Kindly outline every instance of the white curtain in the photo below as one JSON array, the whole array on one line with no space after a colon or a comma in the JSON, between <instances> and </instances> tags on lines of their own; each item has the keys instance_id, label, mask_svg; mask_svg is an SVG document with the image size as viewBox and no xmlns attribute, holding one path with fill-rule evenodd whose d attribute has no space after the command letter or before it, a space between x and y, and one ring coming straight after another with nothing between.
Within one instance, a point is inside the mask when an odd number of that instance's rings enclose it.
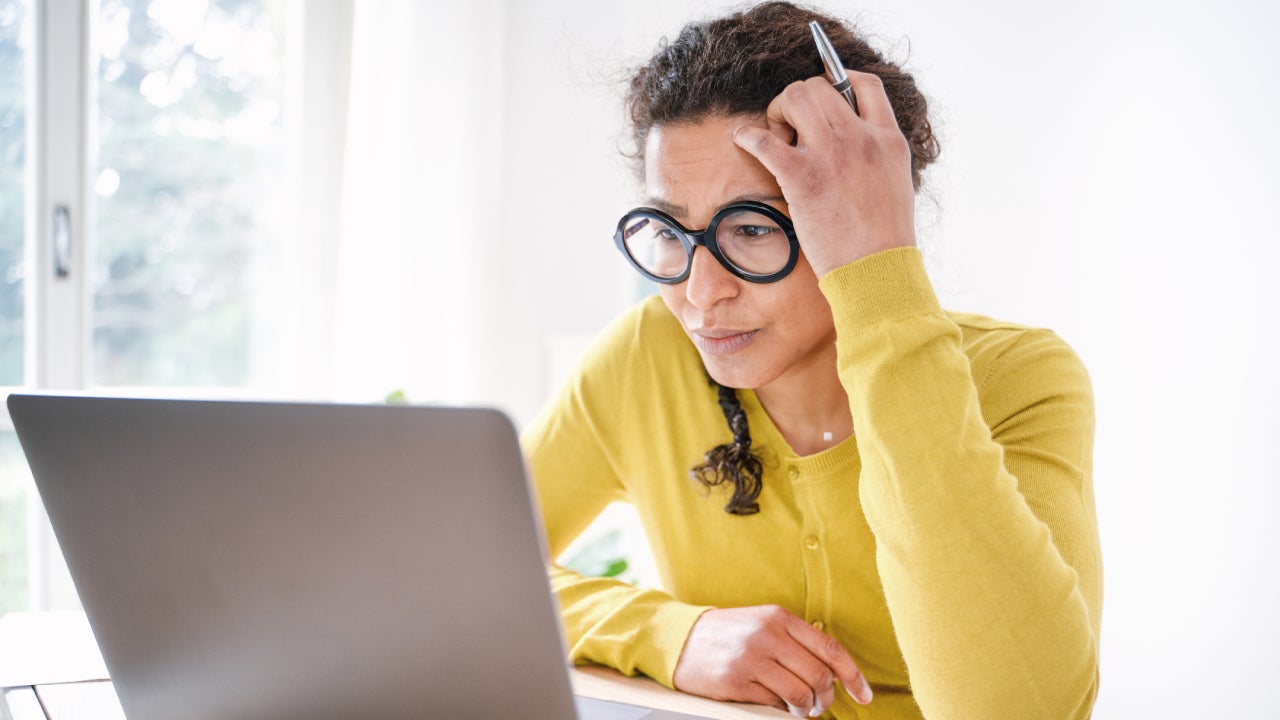
<instances>
[{"instance_id":1,"label":"white curtain","mask_svg":"<svg viewBox=\"0 0 1280 720\"><path fill-rule=\"evenodd\" d=\"M293 126L292 164L298 174L297 220L290 254L298 263L291 273L297 325L289 329L304 360L283 385L340 400L378 401L400 389L414 402L473 402L477 384L475 356L483 302L478 282L494 245L483 237L496 215L500 94L486 91L496 77L501 56L473 41L501 28L498 2L421 3L410 0L389 0L373 3L307 4L306 40L300 53L299 116Z\"/></svg>"}]
</instances>

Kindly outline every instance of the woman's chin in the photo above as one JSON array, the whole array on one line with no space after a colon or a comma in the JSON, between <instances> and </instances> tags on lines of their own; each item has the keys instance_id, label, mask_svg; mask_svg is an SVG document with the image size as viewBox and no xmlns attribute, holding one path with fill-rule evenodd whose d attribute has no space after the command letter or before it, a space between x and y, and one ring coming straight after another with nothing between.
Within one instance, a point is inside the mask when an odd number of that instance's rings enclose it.
<instances>
[{"instance_id":1,"label":"woman's chin","mask_svg":"<svg viewBox=\"0 0 1280 720\"><path fill-rule=\"evenodd\" d=\"M711 378L720 385L727 387L739 389L755 389L761 385L761 374L758 369L751 367L749 364L723 357L711 356L702 353L703 364Z\"/></svg>"}]
</instances>

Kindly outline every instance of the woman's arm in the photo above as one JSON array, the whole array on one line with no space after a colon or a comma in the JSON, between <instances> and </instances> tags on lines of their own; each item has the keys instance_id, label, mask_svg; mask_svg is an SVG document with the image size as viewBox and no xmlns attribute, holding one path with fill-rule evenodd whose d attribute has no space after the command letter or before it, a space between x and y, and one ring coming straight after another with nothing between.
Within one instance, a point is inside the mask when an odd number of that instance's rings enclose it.
<instances>
[{"instance_id":1,"label":"woman's arm","mask_svg":"<svg viewBox=\"0 0 1280 720\"><path fill-rule=\"evenodd\" d=\"M745 124L734 140L772 172L786 197L801 245L831 305L836 324L840 375L850 398L855 434L864 465L859 497L877 544L877 564L916 698L924 714L951 717L1067 717L1088 715L1096 691L1101 570L1091 492L1092 401L1086 374L1070 350L1047 334L1031 335L1008 348L975 383L959 327L939 309L915 247L910 154L878 77L849 71L862 115L858 117L821 77L792 84L768 106L766 128Z\"/></svg>"},{"instance_id":2,"label":"woman's arm","mask_svg":"<svg viewBox=\"0 0 1280 720\"><path fill-rule=\"evenodd\" d=\"M916 249L900 249L878 254L829 274L821 283L836 316L840 374L849 395L863 471L859 490L865 516L876 537L878 569L917 701L926 716L1051 718L1088 717L1097 689L1101 570L1091 484L1093 405L1088 378L1073 352L1048 331L1017 332L980 371L981 401L959 327L939 309Z\"/></svg>"}]
</instances>

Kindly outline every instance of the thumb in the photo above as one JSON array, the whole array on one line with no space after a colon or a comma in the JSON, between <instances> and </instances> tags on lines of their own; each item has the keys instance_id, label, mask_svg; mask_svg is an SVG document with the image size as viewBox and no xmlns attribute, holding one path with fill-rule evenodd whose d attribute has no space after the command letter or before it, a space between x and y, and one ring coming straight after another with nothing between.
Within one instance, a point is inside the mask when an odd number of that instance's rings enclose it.
<instances>
[{"instance_id":1,"label":"thumb","mask_svg":"<svg viewBox=\"0 0 1280 720\"><path fill-rule=\"evenodd\" d=\"M735 144L754 157L776 178L785 178L796 161L796 150L790 143L794 130L790 136L785 135L786 129L781 126L776 127L772 126L767 130L757 125L745 124L733 130L732 138Z\"/></svg>"}]
</instances>

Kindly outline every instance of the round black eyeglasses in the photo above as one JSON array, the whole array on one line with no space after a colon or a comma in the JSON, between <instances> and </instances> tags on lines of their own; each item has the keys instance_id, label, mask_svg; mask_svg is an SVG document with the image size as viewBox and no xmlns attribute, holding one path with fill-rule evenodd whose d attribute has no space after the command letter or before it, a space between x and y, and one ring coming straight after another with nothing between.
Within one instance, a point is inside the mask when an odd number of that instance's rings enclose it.
<instances>
[{"instance_id":1,"label":"round black eyeglasses","mask_svg":"<svg viewBox=\"0 0 1280 720\"><path fill-rule=\"evenodd\" d=\"M777 209L760 202L742 202L727 206L716 213L704 231L687 230L666 213L652 208L637 208L625 214L619 222L614 238L617 247L640 273L650 280L665 284L681 283L689 277L695 247L703 246L733 275L753 283L771 283L782 279L793 270L798 260L800 247L791 221Z\"/></svg>"}]
</instances>

